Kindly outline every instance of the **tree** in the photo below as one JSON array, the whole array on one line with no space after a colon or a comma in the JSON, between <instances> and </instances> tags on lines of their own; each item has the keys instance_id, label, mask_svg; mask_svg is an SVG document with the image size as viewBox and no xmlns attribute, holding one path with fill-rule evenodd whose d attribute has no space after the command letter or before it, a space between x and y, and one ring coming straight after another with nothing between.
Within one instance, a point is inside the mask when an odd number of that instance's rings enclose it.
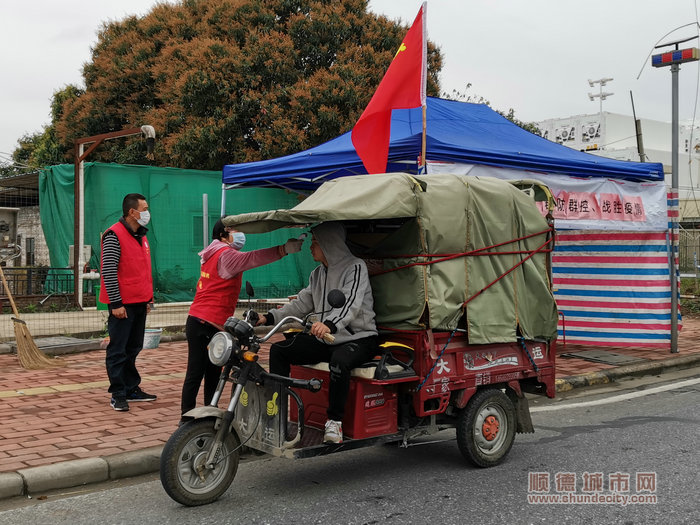
<instances>
[{"instance_id":1,"label":"tree","mask_svg":"<svg viewBox=\"0 0 700 525\"><path fill-rule=\"evenodd\" d=\"M157 129L156 162L161 165L217 170L224 164L271 158L307 149L350 130L370 99L399 46L408 27L367 11L367 0L183 0L176 4L158 4L149 14L103 24L90 61L83 68L85 91L75 91L61 100L61 111L52 123L66 159L72 162L72 147L74 139L149 124ZM105 142L93 155L92 159L125 163L143 163L145 147L142 140ZM429 44L428 94L437 95L441 56L436 46Z\"/></svg>"}]
</instances>

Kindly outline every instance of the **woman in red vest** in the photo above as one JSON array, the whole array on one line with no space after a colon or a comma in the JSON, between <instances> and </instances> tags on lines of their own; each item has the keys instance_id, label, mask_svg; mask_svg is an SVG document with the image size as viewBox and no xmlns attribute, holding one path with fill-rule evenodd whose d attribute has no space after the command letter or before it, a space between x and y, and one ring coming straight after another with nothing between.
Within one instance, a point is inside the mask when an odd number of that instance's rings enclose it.
<instances>
[{"instance_id":1,"label":"woman in red vest","mask_svg":"<svg viewBox=\"0 0 700 525\"><path fill-rule=\"evenodd\" d=\"M246 270L261 266L275 261L290 253L295 253L301 250L302 240L289 239L284 245L247 252L239 251L245 243L245 234L235 231L229 231L219 219L213 227L212 240L209 246L199 253L201 260L201 270L194 300L190 308L186 324L186 333L188 344L188 363L182 391L181 410L182 415L196 406L196 400L202 380L204 378L204 405L210 404L218 382L222 367L215 366L209 361L207 349L208 343L216 332L222 330L226 319L234 313L240 292L242 280L241 274Z\"/></svg>"}]
</instances>

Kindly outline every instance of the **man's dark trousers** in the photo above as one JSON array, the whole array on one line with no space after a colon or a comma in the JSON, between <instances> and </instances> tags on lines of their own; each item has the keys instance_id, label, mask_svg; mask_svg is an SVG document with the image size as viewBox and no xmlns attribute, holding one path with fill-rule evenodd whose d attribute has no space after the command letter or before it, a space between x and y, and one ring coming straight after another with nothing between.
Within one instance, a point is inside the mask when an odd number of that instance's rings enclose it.
<instances>
[{"instance_id":1,"label":"man's dark trousers","mask_svg":"<svg viewBox=\"0 0 700 525\"><path fill-rule=\"evenodd\" d=\"M141 378L136 368L135 361L143 346L147 308L146 304L136 304L132 305L124 305L127 315L125 319L118 319L110 313L108 320L108 330L110 341L106 351L106 368L110 383L109 391L115 398L125 397L139 386Z\"/></svg>"}]
</instances>

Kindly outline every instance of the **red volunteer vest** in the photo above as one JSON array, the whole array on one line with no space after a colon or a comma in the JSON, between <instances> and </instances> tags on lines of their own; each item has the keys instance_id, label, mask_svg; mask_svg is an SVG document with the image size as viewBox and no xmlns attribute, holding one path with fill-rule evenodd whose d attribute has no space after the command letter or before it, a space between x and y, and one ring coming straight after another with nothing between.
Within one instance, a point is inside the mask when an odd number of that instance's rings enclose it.
<instances>
[{"instance_id":1,"label":"red volunteer vest","mask_svg":"<svg viewBox=\"0 0 700 525\"><path fill-rule=\"evenodd\" d=\"M223 326L228 317L234 313L240 293L242 281L242 273L238 273L232 279L225 279L219 276L217 269L218 261L221 256L228 247L223 247L201 265L200 278L198 282L195 297L188 314L211 323Z\"/></svg>"},{"instance_id":2,"label":"red volunteer vest","mask_svg":"<svg viewBox=\"0 0 700 525\"><path fill-rule=\"evenodd\" d=\"M123 304L147 303L153 299L153 286L150 248L146 236L141 238L141 243L133 236L121 222L117 222L106 231L112 231L117 235L120 246L120 260L118 266L118 282ZM100 301L106 304L110 302L106 291L103 274L101 275Z\"/></svg>"}]
</instances>

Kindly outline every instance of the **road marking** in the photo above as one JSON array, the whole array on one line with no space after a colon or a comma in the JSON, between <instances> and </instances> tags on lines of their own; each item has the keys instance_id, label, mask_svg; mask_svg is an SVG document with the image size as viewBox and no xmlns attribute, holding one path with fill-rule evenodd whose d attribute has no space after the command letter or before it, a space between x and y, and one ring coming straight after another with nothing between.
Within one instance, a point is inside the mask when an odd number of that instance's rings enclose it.
<instances>
[{"instance_id":1,"label":"road marking","mask_svg":"<svg viewBox=\"0 0 700 525\"><path fill-rule=\"evenodd\" d=\"M547 406L535 407L530 408L530 412L546 412L566 409L579 408L608 404L645 396L652 394L693 385L700 383L700 378L695 378L671 384L651 388L640 391L618 395L602 399L577 403L570 403Z\"/></svg>"}]
</instances>

